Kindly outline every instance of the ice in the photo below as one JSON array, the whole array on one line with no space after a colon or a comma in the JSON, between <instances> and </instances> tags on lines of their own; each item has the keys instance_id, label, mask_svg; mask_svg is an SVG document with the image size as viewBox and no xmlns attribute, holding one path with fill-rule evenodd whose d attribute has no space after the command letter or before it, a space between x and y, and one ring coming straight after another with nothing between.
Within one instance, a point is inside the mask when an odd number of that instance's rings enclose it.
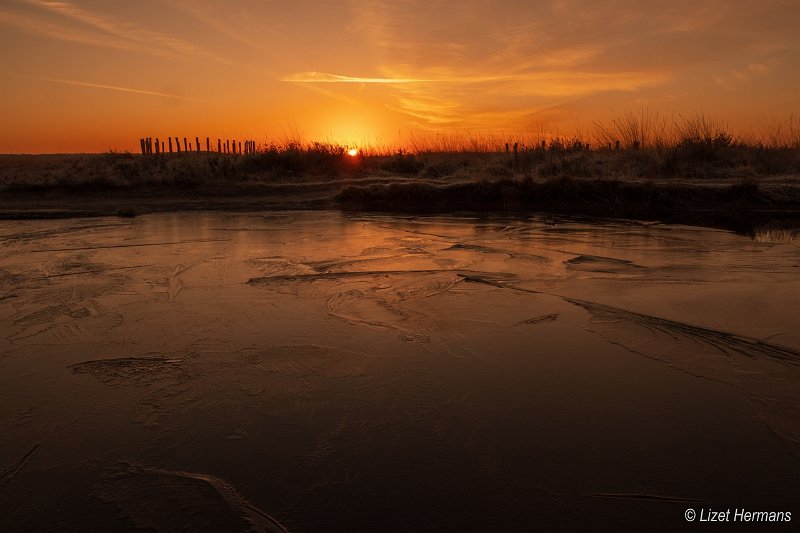
<instances>
[{"instance_id":1,"label":"ice","mask_svg":"<svg viewBox=\"0 0 800 533\"><path fill-rule=\"evenodd\" d=\"M719 230L652 223L550 217L349 215L327 211L153 214L134 218L2 221L0 238L0 529L124 530L220 525L231 530L351 531L466 530L566 530L598 523L623 530L646 522L650 530L681 528L686 505L794 504L800 470L800 253L793 239L761 232L753 238Z\"/></svg>"}]
</instances>

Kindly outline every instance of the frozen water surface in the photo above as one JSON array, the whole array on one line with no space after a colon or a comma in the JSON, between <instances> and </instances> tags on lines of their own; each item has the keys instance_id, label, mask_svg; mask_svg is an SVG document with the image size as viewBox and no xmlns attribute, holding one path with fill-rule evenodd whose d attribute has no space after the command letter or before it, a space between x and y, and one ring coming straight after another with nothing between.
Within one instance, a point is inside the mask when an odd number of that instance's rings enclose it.
<instances>
[{"instance_id":1,"label":"frozen water surface","mask_svg":"<svg viewBox=\"0 0 800 533\"><path fill-rule=\"evenodd\" d=\"M758 234L755 239L718 230L627 222L451 217L348 216L332 212L281 212L264 214L188 213L119 218L3 222L0 231L0 530L374 531L635 529L668 531L683 527L686 507L795 511L800 473L800 255L796 240Z\"/></svg>"}]
</instances>

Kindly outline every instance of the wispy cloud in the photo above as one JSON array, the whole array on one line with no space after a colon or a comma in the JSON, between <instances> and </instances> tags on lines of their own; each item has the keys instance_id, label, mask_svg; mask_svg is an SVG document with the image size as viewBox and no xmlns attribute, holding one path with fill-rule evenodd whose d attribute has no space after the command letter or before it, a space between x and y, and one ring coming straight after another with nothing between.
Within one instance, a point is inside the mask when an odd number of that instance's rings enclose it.
<instances>
[{"instance_id":1,"label":"wispy cloud","mask_svg":"<svg viewBox=\"0 0 800 533\"><path fill-rule=\"evenodd\" d=\"M621 45L620 38L610 39L600 28L637 19L638 15L628 10L598 24L605 16L604 8L571 1L550 2L537 7L535 16L528 16L531 7L522 1L513 1L500 11L475 0L466 0L462 10L451 14L445 5L417 0L371 0L352 4L352 30L367 36L380 51L381 63L376 67L382 76L371 78L389 87L393 94L387 107L408 116L420 125L455 124L465 127L498 126L490 121L505 120L505 128L518 126L539 111L574 99L612 91L633 91L662 83L670 76L667 71L646 64L636 68L604 63L609 48ZM361 81L355 77L330 74L302 73L283 78L288 81L323 82ZM443 21L436 25L419 25L418 20Z\"/></svg>"},{"instance_id":2,"label":"wispy cloud","mask_svg":"<svg viewBox=\"0 0 800 533\"><path fill-rule=\"evenodd\" d=\"M111 36L98 33L49 21L40 17L27 13L0 9L0 24L15 27L28 33L60 40L96 46L110 47L127 50L142 50L142 45Z\"/></svg>"},{"instance_id":3,"label":"wispy cloud","mask_svg":"<svg viewBox=\"0 0 800 533\"><path fill-rule=\"evenodd\" d=\"M382 78L354 76L314 72L304 72L283 76L282 81L300 83L312 86L319 84L373 84L388 86L394 93L388 108L428 124L485 123L488 117L527 117L534 110L540 108L545 99L568 99L605 91L629 91L661 83L665 76L659 73L630 71L592 72L565 70L538 70L514 73L487 73L471 72L466 68L460 73L451 68L435 67L421 70L422 77L404 77L400 75ZM483 113L484 108L507 107L489 115Z\"/></svg>"},{"instance_id":4,"label":"wispy cloud","mask_svg":"<svg viewBox=\"0 0 800 533\"><path fill-rule=\"evenodd\" d=\"M154 31L130 22L122 21L116 18L85 9L69 2L42 0L18 0L19 4L30 6L33 10L23 11L0 10L0 23L14 26L30 33L57 39L98 46L145 52L152 55L178 57L186 59L199 59L226 62L224 58L210 50L175 36Z\"/></svg>"},{"instance_id":5,"label":"wispy cloud","mask_svg":"<svg viewBox=\"0 0 800 533\"><path fill-rule=\"evenodd\" d=\"M303 83L356 83L385 84L390 85L397 84L418 83L436 81L432 80L407 78L388 78L366 77L357 77L310 71L291 74L281 78L281 81Z\"/></svg>"},{"instance_id":6,"label":"wispy cloud","mask_svg":"<svg viewBox=\"0 0 800 533\"><path fill-rule=\"evenodd\" d=\"M15 76L30 79L60 84L121 92L150 96L189 101L200 102L200 99L172 93L161 92L135 88L126 87L82 81L34 76L18 74L11 74Z\"/></svg>"},{"instance_id":7,"label":"wispy cloud","mask_svg":"<svg viewBox=\"0 0 800 533\"><path fill-rule=\"evenodd\" d=\"M751 62L747 64L713 76L714 82L720 87L726 90L734 90L739 87L758 78L762 78L771 74L783 62L778 58L774 57L758 61Z\"/></svg>"},{"instance_id":8,"label":"wispy cloud","mask_svg":"<svg viewBox=\"0 0 800 533\"><path fill-rule=\"evenodd\" d=\"M529 86L527 92L537 94L562 94L567 86L573 86L577 89L584 88L589 90L596 88L592 82L599 80L611 81L612 88L627 89L632 85L637 86L644 82L641 72L609 72L605 73L559 70L550 70L525 73L488 74L482 75L478 73L450 74L433 72L429 77L419 78L389 77L362 77L316 72L304 72L292 74L282 77L280 81L303 83L359 83L393 85L416 84L478 84L498 82L555 82L555 87ZM647 75L652 83L652 76Z\"/></svg>"},{"instance_id":9,"label":"wispy cloud","mask_svg":"<svg viewBox=\"0 0 800 533\"><path fill-rule=\"evenodd\" d=\"M185 13L204 24L209 28L224 35L228 38L247 45L260 53L269 55L273 60L277 59L289 62L285 57L269 47L263 42L250 36L250 32L243 31L244 22L254 20L254 15L248 9L227 4L200 2L196 0L172 0L171 3L177 6ZM233 20L229 20L233 11Z\"/></svg>"},{"instance_id":10,"label":"wispy cloud","mask_svg":"<svg viewBox=\"0 0 800 533\"><path fill-rule=\"evenodd\" d=\"M326 89L318 85L306 83L301 85L304 89L321 94L331 99L337 100L353 106L361 106L364 104L358 100L349 97L334 91Z\"/></svg>"}]
</instances>

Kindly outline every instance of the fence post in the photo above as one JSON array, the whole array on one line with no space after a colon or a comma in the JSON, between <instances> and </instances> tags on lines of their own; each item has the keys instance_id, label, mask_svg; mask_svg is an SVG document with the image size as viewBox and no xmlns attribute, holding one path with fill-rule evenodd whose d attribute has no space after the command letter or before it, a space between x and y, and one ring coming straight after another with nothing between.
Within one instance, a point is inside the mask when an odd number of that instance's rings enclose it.
<instances>
[{"instance_id":1,"label":"fence post","mask_svg":"<svg viewBox=\"0 0 800 533\"><path fill-rule=\"evenodd\" d=\"M172 153L173 151L172 142L172 138L170 137L168 138L169 144L169 153Z\"/></svg>"},{"instance_id":2,"label":"fence post","mask_svg":"<svg viewBox=\"0 0 800 533\"><path fill-rule=\"evenodd\" d=\"M160 154L160 143L158 138L156 138L155 141L155 152L156 154Z\"/></svg>"},{"instance_id":3,"label":"fence post","mask_svg":"<svg viewBox=\"0 0 800 533\"><path fill-rule=\"evenodd\" d=\"M165 153L165 144L163 140L161 142L161 152L164 153Z\"/></svg>"},{"instance_id":4,"label":"fence post","mask_svg":"<svg viewBox=\"0 0 800 533\"><path fill-rule=\"evenodd\" d=\"M218 137L217 152L220 153L221 153L221 141Z\"/></svg>"},{"instance_id":5,"label":"fence post","mask_svg":"<svg viewBox=\"0 0 800 533\"><path fill-rule=\"evenodd\" d=\"M143 155L144 153L145 155L144 141L141 137L140 140L140 149Z\"/></svg>"},{"instance_id":6,"label":"fence post","mask_svg":"<svg viewBox=\"0 0 800 533\"><path fill-rule=\"evenodd\" d=\"M620 150L620 142L621 141L617 140L615 142L615 148L617 151Z\"/></svg>"},{"instance_id":7,"label":"fence post","mask_svg":"<svg viewBox=\"0 0 800 533\"><path fill-rule=\"evenodd\" d=\"M210 152L211 151L210 146L210 140L207 136L206 141L206 152Z\"/></svg>"}]
</instances>

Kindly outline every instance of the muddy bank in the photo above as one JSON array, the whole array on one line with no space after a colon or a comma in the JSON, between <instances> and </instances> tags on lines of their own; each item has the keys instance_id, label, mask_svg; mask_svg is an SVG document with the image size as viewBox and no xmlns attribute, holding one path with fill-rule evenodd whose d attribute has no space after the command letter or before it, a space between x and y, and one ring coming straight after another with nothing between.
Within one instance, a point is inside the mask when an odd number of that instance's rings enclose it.
<instances>
[{"instance_id":1,"label":"muddy bank","mask_svg":"<svg viewBox=\"0 0 800 533\"><path fill-rule=\"evenodd\" d=\"M162 154L151 158L122 153L93 154L13 155L0 156L0 219L63 218L86 216L133 216L151 213L189 211L320 210L338 209L347 212L380 212L392 214L449 214L460 212L533 215L541 213L655 221L722 228L748 234L762 224L800 218L800 183L796 150L730 147L736 154L743 150L748 157L729 159L714 157L690 159L691 165L656 164L669 154L650 150L597 151L556 149L527 151L517 155L485 152L401 154L348 157L342 151L323 146L303 148L294 147L241 156L210 153Z\"/></svg>"},{"instance_id":2,"label":"muddy bank","mask_svg":"<svg viewBox=\"0 0 800 533\"><path fill-rule=\"evenodd\" d=\"M345 188L336 198L338 206L345 209L405 212L445 213L453 211L543 213L660 221L731 229L744 233L776 217L800 218L800 190L760 186L756 181L742 181L729 184L674 184L667 181L652 181L640 182L559 178L538 182L534 180L504 180L455 184L442 186L404 183Z\"/></svg>"},{"instance_id":3,"label":"muddy bank","mask_svg":"<svg viewBox=\"0 0 800 533\"><path fill-rule=\"evenodd\" d=\"M398 214L447 214L456 212L526 214L542 213L656 221L729 229L742 233L751 233L756 226L782 221L800 220L800 188L790 180L728 180L713 183L671 180L630 181L558 178L549 180L513 179L456 181L443 179L420 179L397 176L379 176L354 179L321 179L292 183L247 183L182 187L160 185L139 189L120 187L97 188L81 186L63 186L7 189L0 194L0 219L20 219L116 216L127 217L159 212L206 211L301 210L340 209L347 212L378 212Z\"/></svg>"}]
</instances>

